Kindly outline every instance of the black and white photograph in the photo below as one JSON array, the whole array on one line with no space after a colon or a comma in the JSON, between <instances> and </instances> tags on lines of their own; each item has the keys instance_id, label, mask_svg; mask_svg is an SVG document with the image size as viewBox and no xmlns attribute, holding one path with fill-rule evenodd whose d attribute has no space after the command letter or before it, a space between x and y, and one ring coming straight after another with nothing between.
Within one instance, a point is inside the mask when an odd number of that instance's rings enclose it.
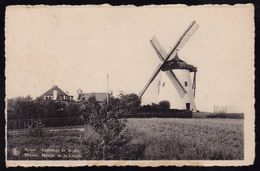
<instances>
[{"instance_id":1,"label":"black and white photograph","mask_svg":"<svg viewBox=\"0 0 260 171\"><path fill-rule=\"evenodd\" d=\"M129 5L115 6L105 4L76 6L64 5L11 5L6 8L5 25L5 55L6 65L5 72L6 96L5 100L6 136L6 166L12 166L168 166L239 166L252 164L255 156L254 111L254 10L253 4L187 6L183 5L150 5L137 7Z\"/></svg>"}]
</instances>

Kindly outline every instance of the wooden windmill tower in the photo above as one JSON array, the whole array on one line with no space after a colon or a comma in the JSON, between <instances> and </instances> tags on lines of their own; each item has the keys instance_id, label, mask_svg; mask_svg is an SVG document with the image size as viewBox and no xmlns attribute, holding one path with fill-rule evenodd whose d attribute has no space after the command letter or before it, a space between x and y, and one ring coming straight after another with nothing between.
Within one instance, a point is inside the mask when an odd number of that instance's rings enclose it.
<instances>
[{"instance_id":1,"label":"wooden windmill tower","mask_svg":"<svg viewBox=\"0 0 260 171\"><path fill-rule=\"evenodd\" d=\"M161 70L163 71L177 91L181 99L182 108L188 110L197 111L195 103L196 80L196 76L197 68L192 65L188 64L177 56L179 51L194 33L198 29L198 25L194 20L181 36L171 51L167 54L164 49L160 45L157 39L154 36L150 41L150 42L155 50L159 58L162 62L158 65L154 73L145 86L139 94L140 99L141 98L149 86ZM162 88L158 95L161 100L167 100L160 94L163 94ZM193 80L191 80L191 73L193 73ZM161 82L162 85L158 85L164 87L164 82ZM166 92L166 94L171 94L171 92Z\"/></svg>"}]
</instances>

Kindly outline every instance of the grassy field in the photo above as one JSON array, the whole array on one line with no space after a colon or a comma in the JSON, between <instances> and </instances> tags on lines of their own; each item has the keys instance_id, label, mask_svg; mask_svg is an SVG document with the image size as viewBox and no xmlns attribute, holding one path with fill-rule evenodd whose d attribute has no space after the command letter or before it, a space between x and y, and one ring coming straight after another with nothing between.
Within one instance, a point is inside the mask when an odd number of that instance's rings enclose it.
<instances>
[{"instance_id":1,"label":"grassy field","mask_svg":"<svg viewBox=\"0 0 260 171\"><path fill-rule=\"evenodd\" d=\"M141 144L145 146L143 154L138 158L144 160L238 160L243 159L244 155L243 123L244 119L191 119L161 118L151 118L147 119L128 119L127 126L124 133L132 137L131 144ZM84 138L90 134L89 132L84 132L82 127L77 128L55 129L49 129L44 137L39 138L28 137L25 131L10 131L7 144L8 148L8 159L54 159L46 157L44 158L17 156L12 156L12 148L18 148L22 152L25 148L40 149L75 149L80 151L84 150L85 147L83 143ZM84 157L71 156L70 160L84 159Z\"/></svg>"},{"instance_id":2,"label":"grassy field","mask_svg":"<svg viewBox=\"0 0 260 171\"><path fill-rule=\"evenodd\" d=\"M243 120L217 119L164 119L160 118L154 119L132 119L128 121L128 127L135 138L135 141L139 141L145 143L146 147L144 154L144 159L162 159L169 160L167 159L177 160L181 159L194 160L212 160L243 159L244 140L243 139Z\"/></svg>"}]
</instances>

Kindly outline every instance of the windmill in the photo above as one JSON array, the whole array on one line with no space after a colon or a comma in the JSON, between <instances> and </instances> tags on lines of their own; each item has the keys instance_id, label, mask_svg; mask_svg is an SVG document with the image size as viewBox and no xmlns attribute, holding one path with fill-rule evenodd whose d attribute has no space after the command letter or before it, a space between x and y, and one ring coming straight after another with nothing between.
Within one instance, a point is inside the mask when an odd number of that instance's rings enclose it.
<instances>
[{"instance_id":1,"label":"windmill","mask_svg":"<svg viewBox=\"0 0 260 171\"><path fill-rule=\"evenodd\" d=\"M184 61L179 58L178 53L179 51L199 27L195 20L189 26L184 32L178 40L175 45L167 55L166 51L162 47L156 37L154 37L149 41L156 52L161 62L157 67L149 80L145 86L139 94L139 98L141 98L149 86L153 81L160 71L164 71L167 76L177 91L181 99L184 108L188 110L197 111L195 103L196 77L197 68L192 65L188 64ZM191 74L189 73L193 73L193 79L191 83Z\"/></svg>"}]
</instances>

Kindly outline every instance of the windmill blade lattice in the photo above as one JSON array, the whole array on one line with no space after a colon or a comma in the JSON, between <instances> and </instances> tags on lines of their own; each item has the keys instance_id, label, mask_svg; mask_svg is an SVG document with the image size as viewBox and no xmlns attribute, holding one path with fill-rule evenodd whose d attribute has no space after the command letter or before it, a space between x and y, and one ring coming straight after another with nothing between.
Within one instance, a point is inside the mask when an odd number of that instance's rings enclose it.
<instances>
[{"instance_id":1,"label":"windmill blade lattice","mask_svg":"<svg viewBox=\"0 0 260 171\"><path fill-rule=\"evenodd\" d=\"M195 22L197 21L193 21L188 28L184 33L182 36L183 36L181 40L181 37L177 42L175 46L174 46L176 50L176 53L180 52L179 51L185 44L195 32L199 27L199 25ZM176 55L177 54L172 54L170 58L171 59L173 59ZM173 47L173 49L172 52L174 49Z\"/></svg>"},{"instance_id":2,"label":"windmill blade lattice","mask_svg":"<svg viewBox=\"0 0 260 171\"><path fill-rule=\"evenodd\" d=\"M168 60L171 56L175 56L177 53L177 49L179 50L183 45L181 44L183 44L188 40L198 27L197 23L194 20L191 24L185 31L179 39L174 47L170 52L162 63L158 65L155 71L152 76L147 83L143 89L139 94L139 98L141 98L144 93L160 71L162 67Z\"/></svg>"},{"instance_id":3,"label":"windmill blade lattice","mask_svg":"<svg viewBox=\"0 0 260 171\"><path fill-rule=\"evenodd\" d=\"M176 89L180 97L183 98L185 96L186 92L186 91L182 85L179 80L176 76L173 71L169 70L170 71L165 71L166 74ZM162 62L164 62L164 60L167 56L167 53L166 52L160 44L158 40L157 41L156 37L153 37L150 41L152 46L155 50L159 57Z\"/></svg>"}]
</instances>

